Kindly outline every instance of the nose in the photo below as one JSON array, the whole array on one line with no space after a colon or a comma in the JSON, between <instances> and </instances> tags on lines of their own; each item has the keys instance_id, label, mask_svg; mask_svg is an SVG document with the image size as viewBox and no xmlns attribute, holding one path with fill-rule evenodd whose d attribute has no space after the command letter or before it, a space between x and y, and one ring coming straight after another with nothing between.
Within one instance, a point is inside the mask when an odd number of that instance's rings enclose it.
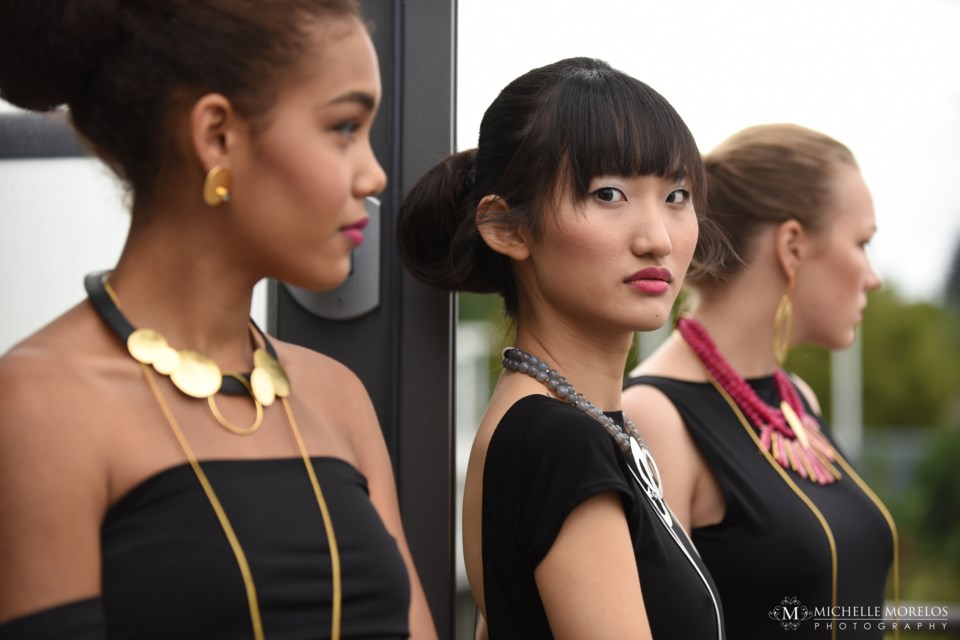
<instances>
[{"instance_id":1,"label":"nose","mask_svg":"<svg viewBox=\"0 0 960 640\"><path fill-rule=\"evenodd\" d=\"M876 290L882 287L883 283L882 277L876 269L871 259L867 256L867 271L865 283L865 291L871 291Z\"/></svg>"},{"instance_id":2,"label":"nose","mask_svg":"<svg viewBox=\"0 0 960 640\"><path fill-rule=\"evenodd\" d=\"M354 182L355 193L360 197L372 196L378 194L384 190L387 184L388 179L386 174L376 157L371 146L367 143L363 158L360 160L360 166Z\"/></svg>"},{"instance_id":3,"label":"nose","mask_svg":"<svg viewBox=\"0 0 960 640\"><path fill-rule=\"evenodd\" d=\"M672 243L669 225L667 219L671 212L664 212L658 202L645 207L637 213L635 231L632 241L632 250L634 254L639 256L650 255L661 257L671 254L672 248Z\"/></svg>"}]
</instances>

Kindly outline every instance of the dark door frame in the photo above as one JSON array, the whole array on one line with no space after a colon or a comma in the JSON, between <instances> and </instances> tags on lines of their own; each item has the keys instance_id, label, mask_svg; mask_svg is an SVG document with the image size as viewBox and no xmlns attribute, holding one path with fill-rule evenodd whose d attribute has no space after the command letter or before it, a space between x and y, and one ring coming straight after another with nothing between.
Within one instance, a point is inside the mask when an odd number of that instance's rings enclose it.
<instances>
[{"instance_id":1,"label":"dark door frame","mask_svg":"<svg viewBox=\"0 0 960 640\"><path fill-rule=\"evenodd\" d=\"M405 530L441 638L454 638L456 492L454 449L454 396L456 295L425 286L413 279L400 263L395 241L396 211L403 194L440 159L454 151L456 0L361 0L380 59L384 98L371 136L374 150L389 176L389 187L381 194L379 304L366 315L346 321L319 317L298 304L284 284L272 283L268 297L268 329L280 338L306 346L341 360L360 376L371 395L394 463Z\"/></svg>"}]
</instances>

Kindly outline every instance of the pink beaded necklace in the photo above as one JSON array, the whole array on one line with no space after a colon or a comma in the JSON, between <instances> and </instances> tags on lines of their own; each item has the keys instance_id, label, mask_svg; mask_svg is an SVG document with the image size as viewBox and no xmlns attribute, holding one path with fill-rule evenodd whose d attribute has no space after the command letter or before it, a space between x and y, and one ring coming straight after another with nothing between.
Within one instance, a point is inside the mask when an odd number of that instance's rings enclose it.
<instances>
[{"instance_id":1,"label":"pink beaded necklace","mask_svg":"<svg viewBox=\"0 0 960 640\"><path fill-rule=\"evenodd\" d=\"M822 485L831 484L841 476L833 464L836 459L836 452L821 432L817 421L806 412L795 389L782 369L777 368L773 375L781 398L780 409L767 405L722 356L702 325L691 317L683 317L677 323L677 330L699 359L719 390L735 404L759 433L759 445L770 454L784 469L791 469L803 478Z\"/></svg>"}]
</instances>

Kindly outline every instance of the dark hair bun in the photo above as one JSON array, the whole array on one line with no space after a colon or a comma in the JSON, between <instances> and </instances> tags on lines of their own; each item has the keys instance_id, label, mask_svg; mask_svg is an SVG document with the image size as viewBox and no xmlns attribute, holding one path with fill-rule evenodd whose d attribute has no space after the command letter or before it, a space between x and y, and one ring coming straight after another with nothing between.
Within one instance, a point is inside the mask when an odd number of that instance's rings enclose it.
<instances>
[{"instance_id":1,"label":"dark hair bun","mask_svg":"<svg viewBox=\"0 0 960 640\"><path fill-rule=\"evenodd\" d=\"M472 266L470 259L463 259L472 252L461 249L477 235L473 208L469 199L474 181L476 149L451 155L436 165L423 176L404 197L398 212L398 236L400 257L414 276L428 284L454 290L462 289L471 276Z\"/></svg>"},{"instance_id":2,"label":"dark hair bun","mask_svg":"<svg viewBox=\"0 0 960 640\"><path fill-rule=\"evenodd\" d=\"M83 91L90 73L96 66L116 30L119 19L119 0L3 0L0 4L0 96L17 106L33 110L47 110L71 101Z\"/></svg>"},{"instance_id":3,"label":"dark hair bun","mask_svg":"<svg viewBox=\"0 0 960 640\"><path fill-rule=\"evenodd\" d=\"M472 149L451 155L436 165L421 178L405 196L399 208L397 233L400 257L412 274L422 282L449 290L479 293L498 293L504 298L505 312L515 316L517 312L516 287L510 258L492 250L484 241L477 227L476 160L478 150Z\"/></svg>"}]
</instances>

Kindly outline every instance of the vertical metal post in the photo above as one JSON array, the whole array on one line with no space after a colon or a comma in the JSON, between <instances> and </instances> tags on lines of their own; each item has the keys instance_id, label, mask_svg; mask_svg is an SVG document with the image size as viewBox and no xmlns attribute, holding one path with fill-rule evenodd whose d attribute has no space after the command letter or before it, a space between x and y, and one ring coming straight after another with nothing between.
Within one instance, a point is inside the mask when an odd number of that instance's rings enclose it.
<instances>
[{"instance_id":1,"label":"vertical metal post","mask_svg":"<svg viewBox=\"0 0 960 640\"><path fill-rule=\"evenodd\" d=\"M859 331L856 338L849 349L831 352L831 393L832 427L834 435L847 456L853 461L859 461L863 446L863 395L862 372L862 339Z\"/></svg>"},{"instance_id":2,"label":"vertical metal post","mask_svg":"<svg viewBox=\"0 0 960 640\"><path fill-rule=\"evenodd\" d=\"M400 346L400 496L411 548L421 567L421 574L441 638L454 638L455 546L453 538L455 512L454 396L456 296L418 283L404 270L400 281L403 294ZM405 193L421 175L454 149L456 0L419 0L404 3L403 115L401 122L402 187Z\"/></svg>"},{"instance_id":3,"label":"vertical metal post","mask_svg":"<svg viewBox=\"0 0 960 640\"><path fill-rule=\"evenodd\" d=\"M405 271L399 260L395 238L397 209L402 196L422 174L454 149L455 0L361 0L365 18L372 23L372 35L380 61L384 98L371 136L374 149L391 182L380 198L379 299L373 310L360 317L343 320L304 307L284 284L271 283L268 296L268 327L276 336L317 350L343 362L360 376L372 397L394 463L405 530L441 638L453 638L455 485L454 480L454 347L457 299L449 293L420 284Z\"/></svg>"},{"instance_id":4,"label":"vertical metal post","mask_svg":"<svg viewBox=\"0 0 960 640\"><path fill-rule=\"evenodd\" d=\"M638 360L641 361L648 357L665 341L669 338L673 328L672 318L657 330L646 332L637 332L639 349Z\"/></svg>"}]
</instances>

